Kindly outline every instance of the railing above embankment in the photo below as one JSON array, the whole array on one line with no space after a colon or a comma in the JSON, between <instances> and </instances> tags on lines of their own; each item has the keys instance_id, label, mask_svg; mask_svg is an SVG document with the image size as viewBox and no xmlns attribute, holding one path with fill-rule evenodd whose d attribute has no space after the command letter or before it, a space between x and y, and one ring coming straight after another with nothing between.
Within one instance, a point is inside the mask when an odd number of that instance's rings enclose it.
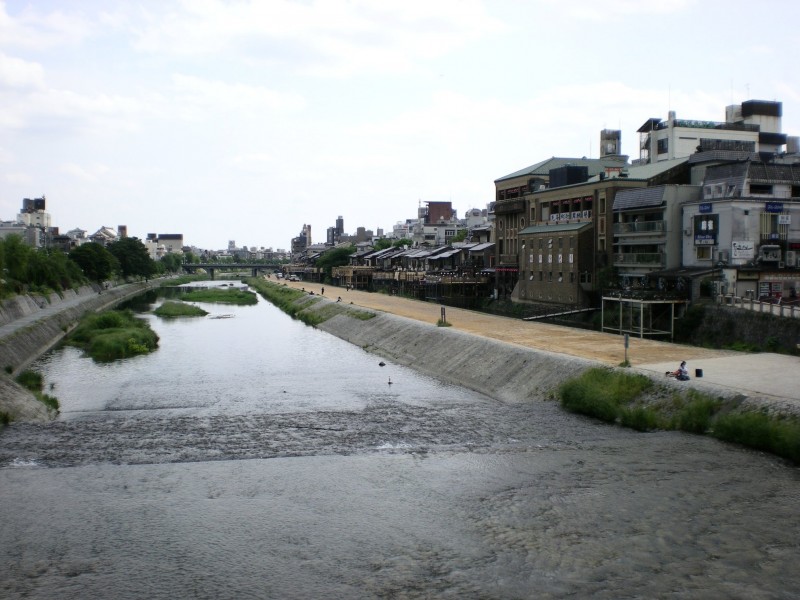
<instances>
[{"instance_id":1,"label":"railing above embankment","mask_svg":"<svg viewBox=\"0 0 800 600\"><path fill-rule=\"evenodd\" d=\"M780 299L770 302L760 301L753 298L744 298L728 294L729 295L720 295L716 297L717 304L765 314L770 314L774 316L790 318L800 318L800 303L794 302L784 302Z\"/></svg>"}]
</instances>

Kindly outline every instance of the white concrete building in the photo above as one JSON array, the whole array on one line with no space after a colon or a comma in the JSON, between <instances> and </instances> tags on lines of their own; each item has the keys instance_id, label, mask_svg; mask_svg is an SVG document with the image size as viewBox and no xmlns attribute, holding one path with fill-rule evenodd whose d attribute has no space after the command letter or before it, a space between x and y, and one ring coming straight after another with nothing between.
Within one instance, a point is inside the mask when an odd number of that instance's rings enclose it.
<instances>
[{"instance_id":1,"label":"white concrete building","mask_svg":"<svg viewBox=\"0 0 800 600\"><path fill-rule=\"evenodd\" d=\"M702 199L683 205L683 266L719 269L720 277L719 293L728 293L743 297L796 298L800 287L800 163L800 157L774 157L766 162L754 157L749 160L707 167Z\"/></svg>"},{"instance_id":2,"label":"white concrete building","mask_svg":"<svg viewBox=\"0 0 800 600\"><path fill-rule=\"evenodd\" d=\"M752 100L726 107L726 122L718 122L677 118L675 111L670 111L666 121L656 118L648 119L638 130L640 137L640 158L633 164L645 164L689 156L697 152L707 152L716 150L750 152L780 152L787 141L787 136L781 132L782 102Z\"/></svg>"}]
</instances>

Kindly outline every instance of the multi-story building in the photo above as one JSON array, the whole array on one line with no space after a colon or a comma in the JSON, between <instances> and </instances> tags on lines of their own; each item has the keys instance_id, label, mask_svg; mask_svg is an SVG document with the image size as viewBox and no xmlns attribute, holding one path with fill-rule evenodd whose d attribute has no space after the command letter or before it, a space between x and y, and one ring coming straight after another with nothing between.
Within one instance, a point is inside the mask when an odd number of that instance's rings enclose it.
<instances>
[{"instance_id":1,"label":"multi-story building","mask_svg":"<svg viewBox=\"0 0 800 600\"><path fill-rule=\"evenodd\" d=\"M682 265L682 204L701 198L701 186L669 184L642 188L623 190L616 195L613 205L613 265L622 281L645 277L658 272L679 269Z\"/></svg>"},{"instance_id":2,"label":"multi-story building","mask_svg":"<svg viewBox=\"0 0 800 600\"><path fill-rule=\"evenodd\" d=\"M706 167L701 198L684 204L682 245L684 266L718 271L716 293L731 294L741 297L795 300L800 290L800 162L800 154L779 155L751 154L747 159Z\"/></svg>"},{"instance_id":3,"label":"multi-story building","mask_svg":"<svg viewBox=\"0 0 800 600\"><path fill-rule=\"evenodd\" d=\"M576 158L550 158L495 180L495 201L489 212L494 216L496 293L498 297L511 297L519 276L521 243L519 233L536 221L550 221L552 213L554 222L580 218L590 218L594 210L594 198L585 197L557 199L564 202L564 210L547 208L547 217L543 218L537 213L533 199L534 193L544 191L551 187L566 186L595 177L611 178L627 168L627 157L619 155L609 155L598 159ZM580 212L581 217L571 215ZM557 180L551 182L551 177Z\"/></svg>"},{"instance_id":4,"label":"multi-story building","mask_svg":"<svg viewBox=\"0 0 800 600\"><path fill-rule=\"evenodd\" d=\"M520 231L520 278L512 297L517 300L584 306L598 306L601 289L613 282L620 267L652 269L662 269L667 263L666 254L669 249L664 214L679 214L679 209L672 206L676 190L684 188L675 184L688 182L689 174L685 159L627 169L615 177L606 177L603 173L584 182L539 190L531 194L529 210L533 223ZM620 255L621 244L617 237L624 233L625 251L642 242L650 252L638 258L642 261L651 260L650 264L640 265L632 260L627 265ZM635 224L638 216L642 231L627 231L626 223ZM630 253L625 259L632 259L634 255ZM680 257L676 247L674 255Z\"/></svg>"},{"instance_id":5,"label":"multi-story building","mask_svg":"<svg viewBox=\"0 0 800 600\"><path fill-rule=\"evenodd\" d=\"M670 111L666 121L656 118L648 119L638 130L640 137L640 158L634 164L644 164L690 156L696 152L706 152L715 150L753 152L778 152L786 142L787 136L781 132L782 102L752 100L726 107L726 122L718 122L702 120L677 119L675 111Z\"/></svg>"}]
</instances>

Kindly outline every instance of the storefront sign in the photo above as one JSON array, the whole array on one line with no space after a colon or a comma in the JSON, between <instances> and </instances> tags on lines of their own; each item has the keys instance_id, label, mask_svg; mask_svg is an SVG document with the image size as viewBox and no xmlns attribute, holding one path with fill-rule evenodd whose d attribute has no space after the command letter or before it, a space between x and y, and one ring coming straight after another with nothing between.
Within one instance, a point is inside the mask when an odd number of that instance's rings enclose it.
<instances>
[{"instance_id":1,"label":"storefront sign","mask_svg":"<svg viewBox=\"0 0 800 600\"><path fill-rule=\"evenodd\" d=\"M696 215L693 220L694 228L694 242L696 246L715 245L717 241L718 221L718 214L711 214L709 215Z\"/></svg>"},{"instance_id":2,"label":"storefront sign","mask_svg":"<svg viewBox=\"0 0 800 600\"><path fill-rule=\"evenodd\" d=\"M707 214L712 212L712 204L710 203L701 203L699 206L699 212L702 214Z\"/></svg>"},{"instance_id":3,"label":"storefront sign","mask_svg":"<svg viewBox=\"0 0 800 600\"><path fill-rule=\"evenodd\" d=\"M767 202L765 206L765 212L772 213L782 213L784 209L784 204L781 202Z\"/></svg>"},{"instance_id":4,"label":"storefront sign","mask_svg":"<svg viewBox=\"0 0 800 600\"><path fill-rule=\"evenodd\" d=\"M755 256L755 243L751 241L733 241L732 244L731 259L739 259L752 260Z\"/></svg>"}]
</instances>

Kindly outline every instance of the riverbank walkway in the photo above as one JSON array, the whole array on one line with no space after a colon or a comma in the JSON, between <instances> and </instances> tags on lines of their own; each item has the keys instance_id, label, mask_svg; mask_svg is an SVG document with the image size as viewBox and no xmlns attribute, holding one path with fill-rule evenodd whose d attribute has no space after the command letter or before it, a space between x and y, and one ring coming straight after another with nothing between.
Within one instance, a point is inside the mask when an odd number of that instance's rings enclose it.
<instances>
[{"instance_id":1,"label":"riverbank walkway","mask_svg":"<svg viewBox=\"0 0 800 600\"><path fill-rule=\"evenodd\" d=\"M800 357L769 353L747 353L703 348L655 340L630 337L626 355L623 338L619 335L504 317L463 309L444 307L446 320L454 329L530 348L588 359L610 366L619 366L627 358L633 369L657 375L676 370L682 359L687 361L693 387L713 392L713 388L720 388L750 396L765 396L792 408L791 413L800 414ZM359 291L308 282L285 282L288 286L319 294L334 302L340 297L342 302L389 313L435 325L441 316L442 305L385 294ZM702 371L702 378L695 377L698 369Z\"/></svg>"}]
</instances>

